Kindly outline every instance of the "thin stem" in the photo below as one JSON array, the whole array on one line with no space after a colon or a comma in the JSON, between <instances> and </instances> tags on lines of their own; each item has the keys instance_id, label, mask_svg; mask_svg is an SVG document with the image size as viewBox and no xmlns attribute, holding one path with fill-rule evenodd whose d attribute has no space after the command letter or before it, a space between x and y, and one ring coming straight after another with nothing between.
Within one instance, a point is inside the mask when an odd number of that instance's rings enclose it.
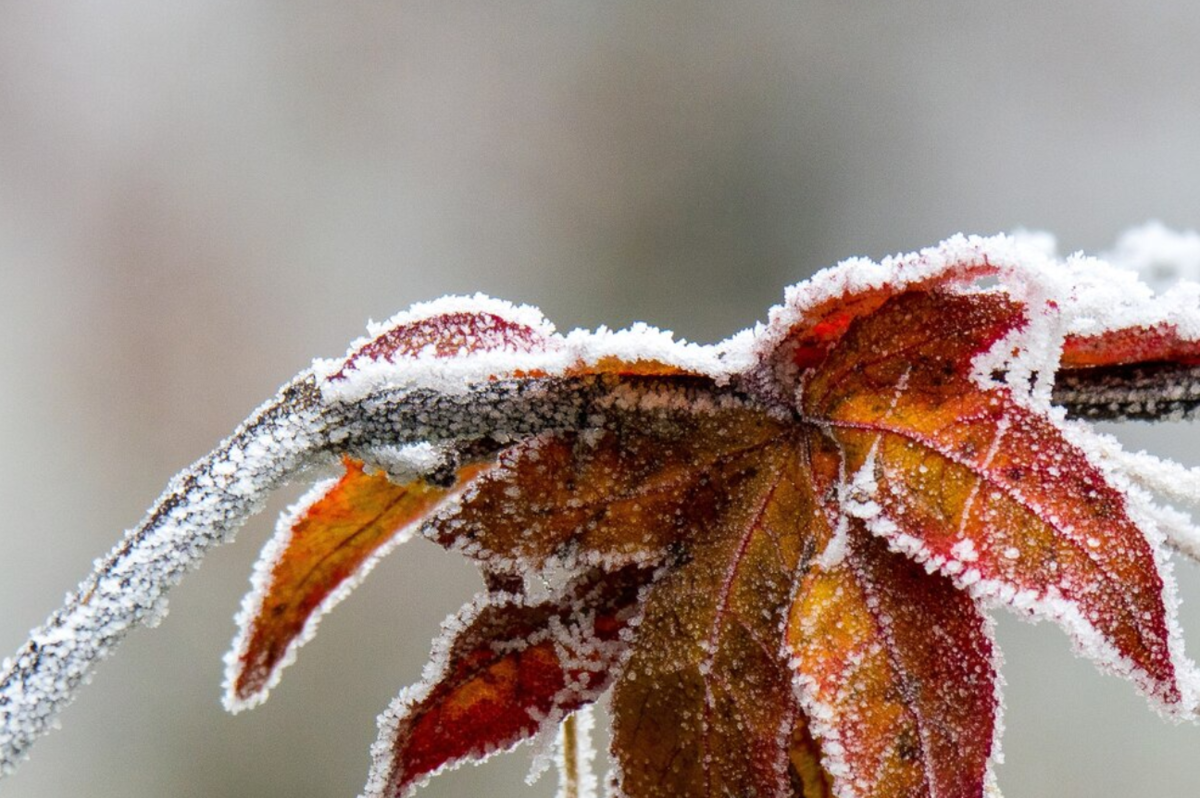
<instances>
[{"instance_id":1,"label":"thin stem","mask_svg":"<svg viewBox=\"0 0 1200 798\"><path fill-rule=\"evenodd\" d=\"M1065 407L1070 415L1095 420L1179 420L1192 417L1200 410L1200 366L1172 363L1082 368L1060 371L1056 377L1053 395L1054 403Z\"/></svg>"},{"instance_id":2,"label":"thin stem","mask_svg":"<svg viewBox=\"0 0 1200 798\"><path fill-rule=\"evenodd\" d=\"M580 785L578 739L575 714L570 714L562 721L561 734L562 760L559 793L560 798L579 798L580 792Z\"/></svg>"},{"instance_id":3,"label":"thin stem","mask_svg":"<svg viewBox=\"0 0 1200 798\"><path fill-rule=\"evenodd\" d=\"M0 776L11 772L36 739L51 729L58 712L72 700L76 687L87 680L97 661L107 658L133 627L156 624L166 611L166 593L213 548L229 540L244 520L261 508L266 495L294 473L313 463L328 441L322 433L319 393L308 374L301 375L249 418L215 450L175 477L141 522L99 563L61 607L33 632L23 647L0 667Z\"/></svg>"}]
</instances>

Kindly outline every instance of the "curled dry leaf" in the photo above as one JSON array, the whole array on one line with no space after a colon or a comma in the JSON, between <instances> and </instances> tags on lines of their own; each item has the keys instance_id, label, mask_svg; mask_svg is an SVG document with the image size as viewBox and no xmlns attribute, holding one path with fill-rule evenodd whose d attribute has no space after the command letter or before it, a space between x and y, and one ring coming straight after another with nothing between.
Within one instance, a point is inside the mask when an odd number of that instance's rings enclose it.
<instances>
[{"instance_id":1,"label":"curled dry leaf","mask_svg":"<svg viewBox=\"0 0 1200 798\"><path fill-rule=\"evenodd\" d=\"M0 687L0 763L9 771L81 681L131 627L154 619L172 582L256 508L264 492L315 465L342 463L342 477L320 485L285 518L259 563L228 664L227 704L236 710L261 702L324 614L389 550L416 534L477 562L488 589L446 623L423 682L404 691L382 718L367 795L406 796L436 772L551 733L567 717L608 694L613 718L611 787L630 797L741 795L813 798L904 798L991 795L1000 724L999 661L988 612L998 607L1061 624L1082 654L1134 683L1165 714L1190 718L1196 711L1196 673L1182 652L1167 558L1170 545L1195 552L1195 532L1133 483L1162 484L1134 472L1142 463L1070 417L1176 417L1193 414L1200 396L1200 289L1186 287L1160 298L1129 275L1087 258L1055 261L1012 240L959 238L917 254L875 263L851 260L794 287L764 325L713 347L687 345L651 328L558 335L537 311L480 297L429 302L376 327L341 360L317 361L214 452L177 478L147 517L5 667ZM571 792L586 788L573 747L562 772Z\"/></svg>"}]
</instances>

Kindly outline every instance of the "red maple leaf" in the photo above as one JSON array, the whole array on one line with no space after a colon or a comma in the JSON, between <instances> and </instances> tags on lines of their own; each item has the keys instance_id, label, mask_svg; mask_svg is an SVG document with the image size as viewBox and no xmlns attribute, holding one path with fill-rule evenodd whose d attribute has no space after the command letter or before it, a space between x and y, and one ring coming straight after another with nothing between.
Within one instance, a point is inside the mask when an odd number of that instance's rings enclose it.
<instances>
[{"instance_id":1,"label":"red maple leaf","mask_svg":"<svg viewBox=\"0 0 1200 798\"><path fill-rule=\"evenodd\" d=\"M284 392L292 418L315 412L325 431L309 449L343 458L344 475L319 486L286 517L260 561L228 667L227 706L237 710L261 701L323 615L395 544L417 533L478 563L489 589L447 622L424 682L403 692L383 718L368 795L406 796L433 773L548 732L603 695L611 695L613 787L627 796L978 797L989 789L999 726L998 659L987 611L998 606L1063 626L1081 653L1132 682L1164 712L1184 717L1195 711L1192 666L1182 655L1156 508L1120 474L1103 441L1064 414L1155 417L1190 410L1200 349L1183 318L1130 316L1097 327L1085 295L994 242L961 241L881 265L852 262L793 289L766 326L717 348L688 347L651 330L559 336L533 311L479 298L421 306L377 329L344 360L323 363ZM240 460L230 457L204 465L236 486ZM140 543L136 535L106 565L111 574ZM239 434L270 427L272 405ZM85 607L106 587L99 579L76 600ZM155 508L144 530L166 517L175 505ZM237 437L231 445L252 461L254 448ZM37 672L28 657L9 673Z\"/></svg>"}]
</instances>

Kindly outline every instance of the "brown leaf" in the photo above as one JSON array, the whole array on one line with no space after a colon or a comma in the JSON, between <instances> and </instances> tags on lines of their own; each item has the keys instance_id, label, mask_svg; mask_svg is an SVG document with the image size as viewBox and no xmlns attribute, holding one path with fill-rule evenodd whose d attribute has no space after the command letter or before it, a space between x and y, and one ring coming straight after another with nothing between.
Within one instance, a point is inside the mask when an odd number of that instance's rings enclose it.
<instances>
[{"instance_id":1,"label":"brown leaf","mask_svg":"<svg viewBox=\"0 0 1200 798\"><path fill-rule=\"evenodd\" d=\"M612 409L606 427L595 431L549 435L516 445L500 455L499 466L476 480L459 505L429 522L429 533L442 545L454 548L484 562L491 571L518 573L543 566L551 556L569 559L581 554L610 564L661 559L670 545L692 530L694 519L713 503L712 491L705 486L706 473L723 459L741 450L761 446L780 432L780 424L759 411L737 406L687 414L678 409L688 409L686 390L667 387L660 393L673 401L662 413Z\"/></svg>"},{"instance_id":2,"label":"brown leaf","mask_svg":"<svg viewBox=\"0 0 1200 798\"><path fill-rule=\"evenodd\" d=\"M614 716L613 751L621 770L620 788L630 796L791 795L787 744L797 716L790 678L781 649L780 631L803 546L803 525L812 512L814 498L797 448L779 444L761 452L748 452L721 465L709 477L709 487L725 498L714 512L691 517L693 537L687 558L652 587L631 656L615 688L612 705Z\"/></svg>"}]
</instances>

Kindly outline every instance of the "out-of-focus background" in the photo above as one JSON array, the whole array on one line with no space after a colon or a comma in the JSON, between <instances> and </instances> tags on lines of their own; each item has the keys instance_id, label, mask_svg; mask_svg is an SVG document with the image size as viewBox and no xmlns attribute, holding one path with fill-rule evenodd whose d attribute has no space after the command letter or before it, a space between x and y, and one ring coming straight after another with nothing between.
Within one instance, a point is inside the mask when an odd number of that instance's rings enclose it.
<instances>
[{"instance_id":1,"label":"out-of-focus background","mask_svg":"<svg viewBox=\"0 0 1200 798\"><path fill-rule=\"evenodd\" d=\"M1190 2L1034 1L979 3L576 1L485 2L184 0L93 3L0 1L0 655L10 653L156 496L170 475L203 453L312 357L338 355L366 322L443 293L480 291L538 305L563 329L648 320L695 341L717 340L762 318L787 285L848 255L880 256L932 244L953 233L1048 229L1069 249L1104 250L1124 228L1153 217L1180 228L1200 225L1200 7ZM0 783L3 798L198 796L355 796L365 777L376 716L401 686L417 679L440 620L473 595L478 580L470 568L421 541L399 550L328 620L264 708L233 718L219 708L220 663L251 565L273 522L263 516L176 590L163 627L133 635L16 775ZM1200 729L1162 723L1126 683L1094 673L1056 629L998 619L1007 661L1006 795L1194 797L1200 780ZM553 794L552 776L525 793L526 751L435 780L425 796ZM1200 428L1133 429L1127 440L1196 464ZM1200 651L1200 568L1178 568L1192 650Z\"/></svg>"}]
</instances>

